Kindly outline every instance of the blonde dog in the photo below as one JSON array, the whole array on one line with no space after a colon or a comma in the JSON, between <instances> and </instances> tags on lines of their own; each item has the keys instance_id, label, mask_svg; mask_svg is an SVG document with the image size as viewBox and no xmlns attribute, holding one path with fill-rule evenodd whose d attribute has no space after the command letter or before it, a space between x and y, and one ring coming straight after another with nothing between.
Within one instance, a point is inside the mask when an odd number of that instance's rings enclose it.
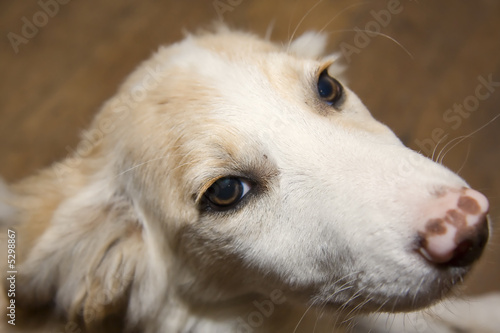
<instances>
[{"instance_id":1,"label":"blonde dog","mask_svg":"<svg viewBox=\"0 0 500 333\"><path fill-rule=\"evenodd\" d=\"M450 170L405 147L389 128L375 120L354 93L338 78L335 56L322 56L327 39L321 34L307 33L284 47L245 33L219 28L216 32L191 35L179 43L161 49L129 76L116 95L104 105L71 157L3 190L0 218L4 227L2 248L9 247L16 260L2 270L8 272L3 305L14 309L14 326L7 315L3 331L98 332L342 332L349 330L389 329L379 313L412 311L430 306L448 294L480 256L489 236L488 200ZM428 318L441 332L453 328L442 318ZM420 329L415 325L407 325L408 331ZM358 315L378 313L358 320Z\"/></svg>"}]
</instances>

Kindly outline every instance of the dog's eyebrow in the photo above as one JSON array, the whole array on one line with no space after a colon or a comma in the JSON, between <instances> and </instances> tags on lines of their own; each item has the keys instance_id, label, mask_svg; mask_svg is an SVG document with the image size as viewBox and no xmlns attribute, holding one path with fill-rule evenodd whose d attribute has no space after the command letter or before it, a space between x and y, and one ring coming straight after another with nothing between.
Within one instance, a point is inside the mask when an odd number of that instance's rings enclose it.
<instances>
[{"instance_id":1,"label":"dog's eyebrow","mask_svg":"<svg viewBox=\"0 0 500 333\"><path fill-rule=\"evenodd\" d=\"M319 65L316 69L315 73L315 78L318 78L321 72L328 68L334 63L334 59L327 59Z\"/></svg>"}]
</instances>

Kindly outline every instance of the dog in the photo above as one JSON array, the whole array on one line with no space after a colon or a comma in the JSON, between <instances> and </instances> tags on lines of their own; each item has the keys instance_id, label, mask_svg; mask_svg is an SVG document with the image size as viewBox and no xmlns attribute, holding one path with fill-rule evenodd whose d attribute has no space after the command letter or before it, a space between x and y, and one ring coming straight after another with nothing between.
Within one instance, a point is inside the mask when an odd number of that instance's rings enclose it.
<instances>
[{"instance_id":1,"label":"dog","mask_svg":"<svg viewBox=\"0 0 500 333\"><path fill-rule=\"evenodd\" d=\"M15 184L4 187L1 193L2 247L12 249L13 261L3 272L12 271L4 282L3 306L8 307L3 332L243 332L340 332L353 331L402 332L405 318L422 318L436 330L468 329L467 324L452 328L437 304L438 318L423 313L384 315L430 308L453 290L482 254L489 235L488 199L447 168L405 147L389 128L374 119L356 95L344 85L336 55L324 55L326 36L311 31L282 46L250 34L221 27L191 35L176 44L161 48L126 79L115 96L105 103L71 156ZM498 313L499 297L467 303L467 311ZM494 316L477 331L500 327ZM419 325L405 325L406 331L419 330Z\"/></svg>"}]
</instances>

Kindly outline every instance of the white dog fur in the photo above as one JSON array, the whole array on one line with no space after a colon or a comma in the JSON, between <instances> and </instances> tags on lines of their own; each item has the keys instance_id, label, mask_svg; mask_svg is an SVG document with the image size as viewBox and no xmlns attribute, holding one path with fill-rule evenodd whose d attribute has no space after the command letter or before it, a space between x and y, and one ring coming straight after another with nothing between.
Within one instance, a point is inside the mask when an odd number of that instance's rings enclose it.
<instances>
[{"instance_id":1,"label":"white dog fur","mask_svg":"<svg viewBox=\"0 0 500 333\"><path fill-rule=\"evenodd\" d=\"M31 331L72 332L204 332L341 332L356 325L356 314L409 311L427 307L439 300L464 276L470 267L437 268L414 250L417 233L427 205L445 189L469 187L458 175L405 147L388 128L374 119L353 92L344 87L341 106L329 105L319 98L316 86L319 73L325 69L335 77L335 57L324 55L326 36L309 32L288 45L280 46L245 33L219 28L217 32L191 35L178 43L161 49L129 76L116 95L104 105L72 156L10 187L0 206L4 235L9 227L17 232L16 327L2 321L3 332ZM244 198L233 208L221 211L206 206L206 192L218 179L229 176L243 178ZM376 315L360 320L372 328L400 331L398 325L414 315ZM463 320L468 313L500 311L500 297L494 296L486 302L473 303L458 311ZM500 326L499 316L493 316L490 323L458 323L460 329L489 333ZM415 315L445 332L452 329L440 307L437 316ZM419 331L418 325L405 325L407 332Z\"/></svg>"}]
</instances>

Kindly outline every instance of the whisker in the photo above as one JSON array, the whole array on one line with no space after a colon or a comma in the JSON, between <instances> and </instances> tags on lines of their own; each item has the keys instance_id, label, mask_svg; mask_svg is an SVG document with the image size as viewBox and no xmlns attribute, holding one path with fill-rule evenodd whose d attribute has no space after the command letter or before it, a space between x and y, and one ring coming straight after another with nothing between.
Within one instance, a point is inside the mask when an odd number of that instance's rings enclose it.
<instances>
[{"instance_id":1,"label":"whisker","mask_svg":"<svg viewBox=\"0 0 500 333\"><path fill-rule=\"evenodd\" d=\"M353 4L352 4L346 7L341 10L332 18L320 29L318 33L320 33L324 31L333 21L346 11L354 7L371 3L370 1L363 1L365 2L361 2Z\"/></svg>"},{"instance_id":2,"label":"whisker","mask_svg":"<svg viewBox=\"0 0 500 333\"><path fill-rule=\"evenodd\" d=\"M318 0L306 13L301 19L296 26L289 40L287 48L287 52L289 52L290 47L293 40L297 31L307 16L324 0Z\"/></svg>"},{"instance_id":3,"label":"whisker","mask_svg":"<svg viewBox=\"0 0 500 333\"><path fill-rule=\"evenodd\" d=\"M341 292L352 288L352 286L344 287L344 286L348 285L357 279L351 279L343 284L340 288L341 289L337 290L327 297L321 303L322 306L321 309L324 309L329 299L337 294ZM300 324L304 319L307 314L311 309L314 305L317 305L316 301L313 300L304 313L301 317L294 330L292 333L296 332ZM343 280L359 273L360 272L353 272L351 273L343 276L338 279L334 282L333 281L332 285L336 285L338 283ZM315 326L316 328L316 323Z\"/></svg>"},{"instance_id":4,"label":"whisker","mask_svg":"<svg viewBox=\"0 0 500 333\"><path fill-rule=\"evenodd\" d=\"M272 32L273 32L276 21L275 17L274 19L272 19L267 28L266 31L264 39L268 41L272 40L271 39Z\"/></svg>"},{"instance_id":5,"label":"whisker","mask_svg":"<svg viewBox=\"0 0 500 333\"><path fill-rule=\"evenodd\" d=\"M356 30L352 29L341 29L339 30L333 30L328 32L328 34L346 32L356 32L356 33L360 31L376 35L377 36L383 37L393 42L397 45L409 56L411 60L414 60L414 57L412 53L404 46L394 38L386 34L379 32L372 31L364 29L360 29Z\"/></svg>"},{"instance_id":6,"label":"whisker","mask_svg":"<svg viewBox=\"0 0 500 333\"><path fill-rule=\"evenodd\" d=\"M357 314L361 312L364 306L373 300L375 298L371 295L383 285L381 284L376 288L375 288L366 296L364 301L360 303L345 316L347 317L351 315L352 313L352 317L346 319L351 321L348 325L352 325L355 323L354 319L356 318ZM389 300L387 298L378 308L375 312L377 312L385 306ZM382 313L379 313L379 317L380 315Z\"/></svg>"},{"instance_id":7,"label":"whisker","mask_svg":"<svg viewBox=\"0 0 500 333\"><path fill-rule=\"evenodd\" d=\"M287 35L287 39L289 43L290 41L290 32L292 23L292 19L294 16L298 6L298 4L300 0L296 0L294 3L293 9L291 14L290 15L288 22Z\"/></svg>"},{"instance_id":8,"label":"whisker","mask_svg":"<svg viewBox=\"0 0 500 333\"><path fill-rule=\"evenodd\" d=\"M467 152L464 160L461 166L456 173L459 174L460 174L460 173L466 164L467 161L469 156L470 152L471 145L469 144L467 148Z\"/></svg>"},{"instance_id":9,"label":"whisker","mask_svg":"<svg viewBox=\"0 0 500 333\"><path fill-rule=\"evenodd\" d=\"M441 142L445 140L448 136L448 134L447 134L443 136L436 144L433 150L431 158L434 162L434 156L438 146L442 143Z\"/></svg>"},{"instance_id":10,"label":"whisker","mask_svg":"<svg viewBox=\"0 0 500 333\"><path fill-rule=\"evenodd\" d=\"M391 324L388 326L388 330L389 332L391 331L395 321L396 317L397 316L393 313L390 313L392 314L388 316L388 320L391 316L392 318Z\"/></svg>"},{"instance_id":11,"label":"whisker","mask_svg":"<svg viewBox=\"0 0 500 333\"><path fill-rule=\"evenodd\" d=\"M308 312L312 307L314 304L314 302L311 302L311 303L304 313L301 317L292 333L295 333Z\"/></svg>"},{"instance_id":12,"label":"whisker","mask_svg":"<svg viewBox=\"0 0 500 333\"><path fill-rule=\"evenodd\" d=\"M167 157L168 156L162 156L157 158L151 159L149 160L138 164L117 174L114 178L117 178L121 176L126 173L138 168L144 165L154 161L163 159Z\"/></svg>"},{"instance_id":13,"label":"whisker","mask_svg":"<svg viewBox=\"0 0 500 333\"><path fill-rule=\"evenodd\" d=\"M357 305L349 312L348 312L346 316L348 316L356 312L359 312L362 308L362 307L374 299L372 297L368 297L370 298L367 298L362 302Z\"/></svg>"},{"instance_id":14,"label":"whisker","mask_svg":"<svg viewBox=\"0 0 500 333\"><path fill-rule=\"evenodd\" d=\"M342 285L341 288L338 290L337 290L326 298L326 299L321 302L321 308L319 309L323 310L326 305L327 305L328 301L338 294L344 291L354 288L352 285L345 287L344 286L351 283L356 280L351 280ZM341 311L342 310L342 306L339 310Z\"/></svg>"},{"instance_id":15,"label":"whisker","mask_svg":"<svg viewBox=\"0 0 500 333\"><path fill-rule=\"evenodd\" d=\"M414 296L412 302L412 306L415 306L416 300L417 297L421 287L425 280L425 277L422 277L416 290L414 294Z\"/></svg>"},{"instance_id":16,"label":"whisker","mask_svg":"<svg viewBox=\"0 0 500 333\"><path fill-rule=\"evenodd\" d=\"M390 299L386 299L379 307L375 312L376 314L377 312L376 318L370 319L372 322L376 323L379 319L383 313L379 311L388 304L386 303L389 303ZM371 328L370 331L367 333L371 332Z\"/></svg>"},{"instance_id":17,"label":"whisker","mask_svg":"<svg viewBox=\"0 0 500 333\"><path fill-rule=\"evenodd\" d=\"M469 134L468 135L460 136L449 141L442 149L436 160L438 163L442 164L443 161L445 157L450 151L464 140L468 138L469 138L483 129L492 123L498 118L500 117L500 114L498 114L485 124L479 128L475 130ZM443 155L440 159L441 152L442 154L448 146L449 145L457 140L457 142L450 147Z\"/></svg>"},{"instance_id":18,"label":"whisker","mask_svg":"<svg viewBox=\"0 0 500 333\"><path fill-rule=\"evenodd\" d=\"M341 285L339 289L336 290L328 296L321 302L321 306L320 310L323 311L324 308L328 302L330 300L336 295L344 291L354 288L355 287L351 284L357 279L355 278L346 282L342 285ZM356 275L360 273L358 272L353 272L351 273L346 275L340 278L332 284L334 285L343 280L354 275ZM335 321L333 324L333 327L336 327L338 319L339 319L340 313L343 309L343 307L341 307L338 312L339 312L338 316L336 316Z\"/></svg>"},{"instance_id":19,"label":"whisker","mask_svg":"<svg viewBox=\"0 0 500 333\"><path fill-rule=\"evenodd\" d=\"M359 297L362 296L361 292L365 289L366 289L367 286L363 287L358 290L346 301L344 303L339 309L339 313L342 313L347 307L353 301ZM339 324L342 325L346 324L349 320L348 316L352 313L352 309L347 315L342 314L342 317L348 319L342 319L344 320ZM338 319L338 317L334 324L336 327Z\"/></svg>"}]
</instances>

